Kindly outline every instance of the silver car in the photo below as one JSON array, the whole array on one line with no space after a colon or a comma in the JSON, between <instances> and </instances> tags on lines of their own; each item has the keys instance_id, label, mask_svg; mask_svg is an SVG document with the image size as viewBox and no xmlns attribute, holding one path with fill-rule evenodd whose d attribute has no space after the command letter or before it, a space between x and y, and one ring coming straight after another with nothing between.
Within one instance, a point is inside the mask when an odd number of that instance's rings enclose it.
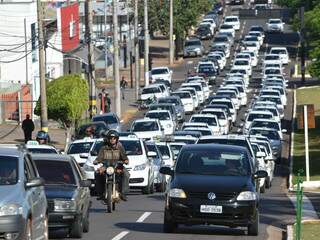
<instances>
[{"instance_id":1,"label":"silver car","mask_svg":"<svg viewBox=\"0 0 320 240\"><path fill-rule=\"evenodd\" d=\"M112 113L107 113L99 115L94 116L92 119L93 122L101 121L105 122L107 126L111 129L113 129L119 132L121 132L121 124L120 120L116 114L111 112Z\"/></svg>"},{"instance_id":2,"label":"silver car","mask_svg":"<svg viewBox=\"0 0 320 240\"><path fill-rule=\"evenodd\" d=\"M15 145L1 145L0 148L0 239L48 239L48 228L47 201L43 185L44 181L40 178L36 167L28 152L20 147Z\"/></svg>"},{"instance_id":3,"label":"silver car","mask_svg":"<svg viewBox=\"0 0 320 240\"><path fill-rule=\"evenodd\" d=\"M195 57L200 56L202 56L204 53L204 48L200 40L198 39L189 39L191 40L187 40L184 45L184 57L195 56Z\"/></svg>"}]
</instances>

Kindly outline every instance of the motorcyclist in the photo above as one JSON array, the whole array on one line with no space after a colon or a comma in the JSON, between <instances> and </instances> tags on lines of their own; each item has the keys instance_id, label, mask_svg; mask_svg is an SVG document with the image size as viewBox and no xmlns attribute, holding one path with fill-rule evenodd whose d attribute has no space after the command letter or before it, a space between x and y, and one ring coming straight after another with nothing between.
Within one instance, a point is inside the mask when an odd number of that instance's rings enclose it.
<instances>
[{"instance_id":1,"label":"motorcyclist","mask_svg":"<svg viewBox=\"0 0 320 240\"><path fill-rule=\"evenodd\" d=\"M103 134L104 142L104 146L102 146L94 163L95 164L103 163L103 166L96 171L95 176L95 185L96 191L100 199L104 199L104 196L106 177L104 172L107 166L114 165L119 161L125 163L123 164L128 164L129 162L128 158L122 145L119 141L119 133L115 130L109 130L108 132ZM121 176L119 189L120 193L120 197L123 201L127 201L127 197L126 195L129 189L129 173L124 166L122 173L121 171L120 176Z\"/></svg>"}]
</instances>

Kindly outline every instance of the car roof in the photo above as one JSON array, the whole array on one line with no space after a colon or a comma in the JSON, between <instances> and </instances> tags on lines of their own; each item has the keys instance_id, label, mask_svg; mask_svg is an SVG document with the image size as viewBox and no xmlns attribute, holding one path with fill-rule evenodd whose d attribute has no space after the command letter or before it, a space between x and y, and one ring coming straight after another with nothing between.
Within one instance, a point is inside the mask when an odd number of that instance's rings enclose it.
<instances>
[{"instance_id":1,"label":"car roof","mask_svg":"<svg viewBox=\"0 0 320 240\"><path fill-rule=\"evenodd\" d=\"M245 140L248 138L244 135L230 134L226 135L214 136L201 136L200 140L201 139L221 139L236 140L234 139L239 140Z\"/></svg>"},{"instance_id":2,"label":"car roof","mask_svg":"<svg viewBox=\"0 0 320 240\"><path fill-rule=\"evenodd\" d=\"M152 71L153 70L166 69L167 71L168 67L164 66L160 67L155 67L150 70Z\"/></svg>"},{"instance_id":3,"label":"car roof","mask_svg":"<svg viewBox=\"0 0 320 240\"><path fill-rule=\"evenodd\" d=\"M189 144L183 147L184 152L186 150L192 151L193 150L214 150L212 149L219 150L224 150L233 152L237 152L242 151L246 152L248 151L246 147L232 145L220 144L208 143L210 144Z\"/></svg>"},{"instance_id":4,"label":"car roof","mask_svg":"<svg viewBox=\"0 0 320 240\"><path fill-rule=\"evenodd\" d=\"M30 145L26 144L25 146L27 149L31 149L35 148L40 149L55 149L55 150L57 149L53 146L44 144L34 145Z\"/></svg>"},{"instance_id":5,"label":"car roof","mask_svg":"<svg viewBox=\"0 0 320 240\"><path fill-rule=\"evenodd\" d=\"M38 154L32 154L32 156L33 160L50 161L48 160L55 161L62 161L67 162L72 161L70 160L74 158L73 157L65 154L40 154L36 153Z\"/></svg>"},{"instance_id":6,"label":"car roof","mask_svg":"<svg viewBox=\"0 0 320 240\"><path fill-rule=\"evenodd\" d=\"M267 111L253 110L255 109L251 110L248 114L266 114L271 115L273 114L268 111Z\"/></svg>"},{"instance_id":7,"label":"car roof","mask_svg":"<svg viewBox=\"0 0 320 240\"><path fill-rule=\"evenodd\" d=\"M169 113L170 115L170 111L166 110L150 110L146 112L146 114L149 113Z\"/></svg>"},{"instance_id":8,"label":"car roof","mask_svg":"<svg viewBox=\"0 0 320 240\"><path fill-rule=\"evenodd\" d=\"M216 118L216 116L211 114L194 114L189 118L196 117L203 117Z\"/></svg>"},{"instance_id":9,"label":"car roof","mask_svg":"<svg viewBox=\"0 0 320 240\"><path fill-rule=\"evenodd\" d=\"M135 123L140 122L154 121L155 123L155 121L158 122L158 119L148 118L141 118L143 119L138 119L134 120Z\"/></svg>"},{"instance_id":10,"label":"car roof","mask_svg":"<svg viewBox=\"0 0 320 240\"><path fill-rule=\"evenodd\" d=\"M23 151L24 149L22 145L14 144L0 144L0 155L5 155L19 157L23 156L24 152Z\"/></svg>"},{"instance_id":11,"label":"car roof","mask_svg":"<svg viewBox=\"0 0 320 240\"><path fill-rule=\"evenodd\" d=\"M93 142L97 141L95 140L97 139L88 138L84 138L82 139L76 140L70 143L70 144L77 143Z\"/></svg>"}]
</instances>

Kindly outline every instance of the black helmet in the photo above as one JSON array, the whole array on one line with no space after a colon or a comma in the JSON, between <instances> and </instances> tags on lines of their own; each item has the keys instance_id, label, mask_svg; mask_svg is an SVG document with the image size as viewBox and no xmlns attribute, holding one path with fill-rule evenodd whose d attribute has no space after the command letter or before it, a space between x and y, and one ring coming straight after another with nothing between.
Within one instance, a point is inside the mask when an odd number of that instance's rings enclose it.
<instances>
[{"instance_id":1,"label":"black helmet","mask_svg":"<svg viewBox=\"0 0 320 240\"><path fill-rule=\"evenodd\" d=\"M103 135L104 140L108 142L110 142L110 139L114 137L115 138L116 138L118 142L119 136L119 135L117 131L115 130L108 130L110 131L106 131Z\"/></svg>"}]
</instances>

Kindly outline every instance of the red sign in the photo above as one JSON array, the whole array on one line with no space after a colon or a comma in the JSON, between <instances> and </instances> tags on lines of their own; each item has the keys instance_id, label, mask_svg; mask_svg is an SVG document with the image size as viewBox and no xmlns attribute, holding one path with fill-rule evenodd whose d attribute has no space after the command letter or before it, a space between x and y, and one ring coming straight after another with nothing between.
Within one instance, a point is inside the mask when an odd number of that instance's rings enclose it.
<instances>
[{"instance_id":1,"label":"red sign","mask_svg":"<svg viewBox=\"0 0 320 240\"><path fill-rule=\"evenodd\" d=\"M60 18L58 21L60 20L60 28L61 34L62 50L63 52L67 52L72 50L79 46L79 26L80 22L79 15L79 6L77 2L73 4L65 7L61 7L61 8L57 10L60 11L60 16L58 15Z\"/></svg>"}]
</instances>

